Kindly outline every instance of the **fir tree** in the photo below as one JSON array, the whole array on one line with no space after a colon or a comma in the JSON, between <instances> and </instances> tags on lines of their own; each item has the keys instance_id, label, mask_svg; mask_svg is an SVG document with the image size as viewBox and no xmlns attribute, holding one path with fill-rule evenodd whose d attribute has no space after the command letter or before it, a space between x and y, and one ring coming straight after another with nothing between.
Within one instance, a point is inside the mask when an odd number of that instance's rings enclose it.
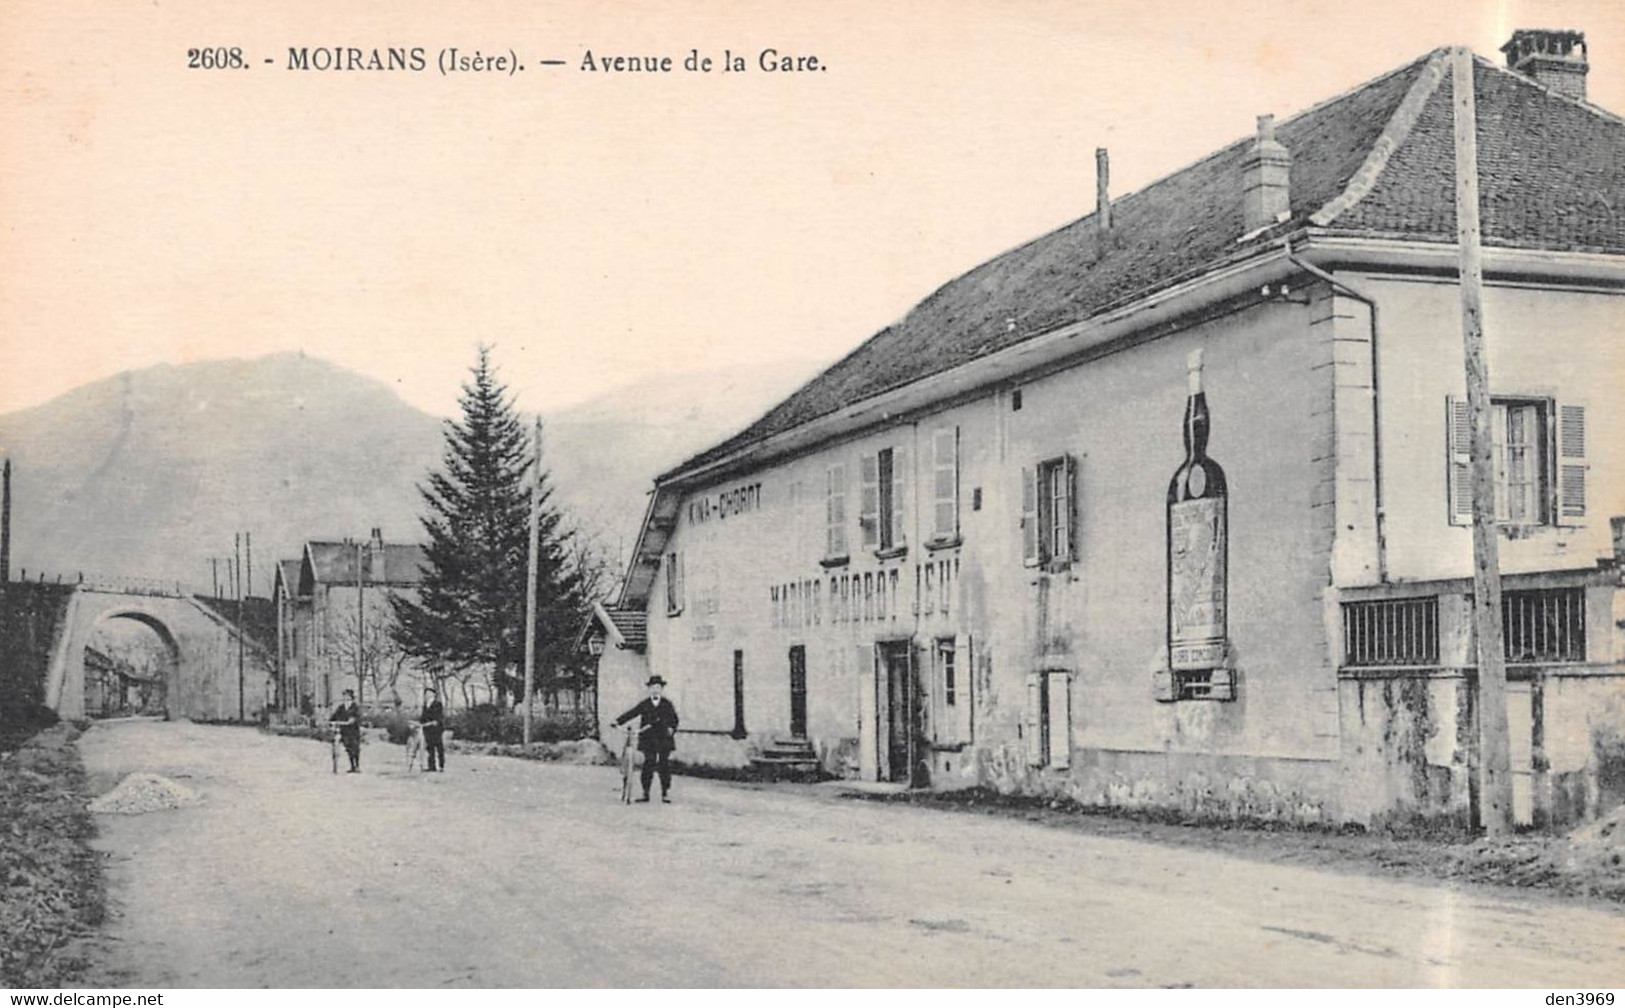
<instances>
[{"instance_id":1,"label":"fir tree","mask_svg":"<svg viewBox=\"0 0 1625 1008\"><path fill-rule=\"evenodd\" d=\"M426 486L419 487L426 510L421 519L427 536L426 567L417 600L395 596L396 639L406 652L434 666L464 670L477 665L488 667L499 705L522 699L530 492L534 452L505 388L496 378L488 347L483 346L460 399L461 420L446 420L442 471L430 475ZM549 668L572 659L569 645L584 605L579 574L572 569L567 550L570 534L552 501L545 470L534 474L541 483L537 596L538 682L545 682Z\"/></svg>"}]
</instances>

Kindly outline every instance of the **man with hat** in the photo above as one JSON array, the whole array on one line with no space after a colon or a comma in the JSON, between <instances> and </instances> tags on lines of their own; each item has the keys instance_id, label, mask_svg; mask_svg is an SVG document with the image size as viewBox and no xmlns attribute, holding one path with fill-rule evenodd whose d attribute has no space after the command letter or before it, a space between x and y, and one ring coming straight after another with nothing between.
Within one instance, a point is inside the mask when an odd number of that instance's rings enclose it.
<instances>
[{"instance_id":1,"label":"man with hat","mask_svg":"<svg viewBox=\"0 0 1625 1008\"><path fill-rule=\"evenodd\" d=\"M343 693L344 700L333 712L329 720L330 726L337 728L348 757L350 766L348 772L359 773L360 739L360 716L353 689L345 689Z\"/></svg>"},{"instance_id":2,"label":"man with hat","mask_svg":"<svg viewBox=\"0 0 1625 1008\"><path fill-rule=\"evenodd\" d=\"M671 777L669 757L675 746L675 735L679 722L677 713L671 702L663 697L664 678L653 674L647 681L648 696L618 718L613 724L619 726L635 718L641 718L637 745L644 758L641 773L642 796L638 802L650 801L650 786L657 769L661 780L662 802L668 803Z\"/></svg>"},{"instance_id":3,"label":"man with hat","mask_svg":"<svg viewBox=\"0 0 1625 1008\"><path fill-rule=\"evenodd\" d=\"M445 754L443 739L444 729L444 708L433 686L425 688L422 708L419 719L424 743L426 766L426 772L444 772Z\"/></svg>"}]
</instances>

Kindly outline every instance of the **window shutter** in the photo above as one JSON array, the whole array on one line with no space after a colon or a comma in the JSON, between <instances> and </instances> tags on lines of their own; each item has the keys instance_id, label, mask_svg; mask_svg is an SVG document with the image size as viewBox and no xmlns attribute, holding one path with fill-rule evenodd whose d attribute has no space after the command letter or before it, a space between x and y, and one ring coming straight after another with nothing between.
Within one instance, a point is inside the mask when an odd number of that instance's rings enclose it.
<instances>
[{"instance_id":1,"label":"window shutter","mask_svg":"<svg viewBox=\"0 0 1625 1008\"><path fill-rule=\"evenodd\" d=\"M1573 525L1586 516L1587 476L1587 440L1585 407L1577 404L1559 404L1557 411L1557 509L1556 524Z\"/></svg>"},{"instance_id":2,"label":"window shutter","mask_svg":"<svg viewBox=\"0 0 1625 1008\"><path fill-rule=\"evenodd\" d=\"M975 678L972 647L972 638L968 635L960 635L955 640L957 741L965 744L973 741L974 716L973 709L975 694L973 684Z\"/></svg>"},{"instance_id":3,"label":"window shutter","mask_svg":"<svg viewBox=\"0 0 1625 1008\"><path fill-rule=\"evenodd\" d=\"M877 672L879 659L878 650L872 644L858 645L856 658L859 675L859 722L858 729L860 774L867 780L880 780L880 770L878 759L877 691L879 686Z\"/></svg>"},{"instance_id":4,"label":"window shutter","mask_svg":"<svg viewBox=\"0 0 1625 1008\"><path fill-rule=\"evenodd\" d=\"M846 490L845 465L836 464L827 469L826 492L826 557L834 558L847 555L845 498Z\"/></svg>"},{"instance_id":5,"label":"window shutter","mask_svg":"<svg viewBox=\"0 0 1625 1008\"><path fill-rule=\"evenodd\" d=\"M1023 539L1023 561L1026 566L1036 566L1040 560L1038 547L1039 537L1037 505L1036 469L1025 467L1021 471L1021 514L1020 523Z\"/></svg>"},{"instance_id":6,"label":"window shutter","mask_svg":"<svg viewBox=\"0 0 1625 1008\"><path fill-rule=\"evenodd\" d=\"M1075 561L1079 554L1078 544L1079 518L1080 511L1078 499L1077 461L1073 455L1067 455L1065 461L1065 486L1067 497L1067 550L1062 558Z\"/></svg>"},{"instance_id":7,"label":"window shutter","mask_svg":"<svg viewBox=\"0 0 1625 1008\"><path fill-rule=\"evenodd\" d=\"M675 553L674 558L676 577L676 604L679 611L684 608L686 598L685 573L682 553Z\"/></svg>"},{"instance_id":8,"label":"window shutter","mask_svg":"<svg viewBox=\"0 0 1625 1008\"><path fill-rule=\"evenodd\" d=\"M933 439L933 536L940 539L950 539L957 533L958 451L958 427L936 430Z\"/></svg>"},{"instance_id":9,"label":"window shutter","mask_svg":"<svg viewBox=\"0 0 1625 1008\"><path fill-rule=\"evenodd\" d=\"M1447 506L1450 525L1472 525L1472 519L1471 416L1467 400L1454 396L1447 396L1446 448L1447 452Z\"/></svg>"},{"instance_id":10,"label":"window shutter","mask_svg":"<svg viewBox=\"0 0 1625 1008\"><path fill-rule=\"evenodd\" d=\"M1051 672L1044 677L1048 691L1048 764L1057 769L1068 769L1070 760L1071 736L1070 672Z\"/></svg>"},{"instance_id":11,"label":"window shutter","mask_svg":"<svg viewBox=\"0 0 1625 1008\"><path fill-rule=\"evenodd\" d=\"M917 644L911 648L911 662L909 692L914 699L912 706L914 718L913 727L916 739L922 741L936 740L939 723L936 706L940 701L936 688L922 688L921 683L928 683L933 669L933 657L929 644ZM928 753L920 751L921 745L917 741L908 747L916 766L929 760ZM910 781L914 779L914 768L910 769Z\"/></svg>"},{"instance_id":12,"label":"window shutter","mask_svg":"<svg viewBox=\"0 0 1625 1008\"><path fill-rule=\"evenodd\" d=\"M1024 714L1023 732L1028 765L1034 767L1042 766L1044 762L1044 749L1040 719L1043 705L1044 676L1034 673L1027 677L1027 702Z\"/></svg>"},{"instance_id":13,"label":"window shutter","mask_svg":"<svg viewBox=\"0 0 1625 1008\"><path fill-rule=\"evenodd\" d=\"M962 675L959 666L960 657L957 640L948 645L940 641L933 647L932 658L936 665L933 680L931 703L935 730L935 741L950 744L962 741L959 734L959 710L963 702ZM954 704L950 706L947 702L947 677L942 658L945 646L953 648Z\"/></svg>"},{"instance_id":14,"label":"window shutter","mask_svg":"<svg viewBox=\"0 0 1625 1008\"><path fill-rule=\"evenodd\" d=\"M860 464L860 522L861 544L863 549L875 549L879 543L879 475L878 456L871 454L862 456Z\"/></svg>"},{"instance_id":15,"label":"window shutter","mask_svg":"<svg viewBox=\"0 0 1625 1008\"><path fill-rule=\"evenodd\" d=\"M906 508L908 480L908 459L906 451L901 448L893 449L891 500L891 514L884 517L891 522L891 544L893 548L901 548L907 545L906 528Z\"/></svg>"}]
</instances>

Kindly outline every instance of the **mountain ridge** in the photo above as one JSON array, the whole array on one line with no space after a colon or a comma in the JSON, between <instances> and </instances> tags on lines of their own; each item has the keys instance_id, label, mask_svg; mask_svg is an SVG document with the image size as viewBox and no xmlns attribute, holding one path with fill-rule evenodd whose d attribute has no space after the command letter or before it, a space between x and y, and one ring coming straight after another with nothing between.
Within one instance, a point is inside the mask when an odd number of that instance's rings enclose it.
<instances>
[{"instance_id":1,"label":"mountain ridge","mask_svg":"<svg viewBox=\"0 0 1625 1008\"><path fill-rule=\"evenodd\" d=\"M153 578L211 591L210 559L230 556L237 530L253 535L253 594L269 594L275 560L292 558L307 539L361 537L377 526L390 541L416 541L421 537L419 484L442 462L442 420L409 405L385 383L299 351L257 357L158 364L87 383L34 407L0 416L0 450L13 460L12 576ZM612 559L631 542L654 476L689 453L742 428L815 368L800 360L663 375L617 388L544 416L544 458L557 501Z\"/></svg>"}]
</instances>

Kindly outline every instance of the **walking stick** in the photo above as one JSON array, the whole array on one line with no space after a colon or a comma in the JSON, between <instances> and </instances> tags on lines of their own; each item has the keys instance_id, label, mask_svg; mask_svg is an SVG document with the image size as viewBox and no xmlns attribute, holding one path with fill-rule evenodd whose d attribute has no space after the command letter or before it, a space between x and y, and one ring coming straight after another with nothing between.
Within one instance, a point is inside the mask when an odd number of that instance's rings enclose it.
<instances>
[{"instance_id":1,"label":"walking stick","mask_svg":"<svg viewBox=\"0 0 1625 1008\"><path fill-rule=\"evenodd\" d=\"M335 726L330 726L330 747L331 753L332 773L336 775L338 768L338 747L339 729Z\"/></svg>"}]
</instances>

